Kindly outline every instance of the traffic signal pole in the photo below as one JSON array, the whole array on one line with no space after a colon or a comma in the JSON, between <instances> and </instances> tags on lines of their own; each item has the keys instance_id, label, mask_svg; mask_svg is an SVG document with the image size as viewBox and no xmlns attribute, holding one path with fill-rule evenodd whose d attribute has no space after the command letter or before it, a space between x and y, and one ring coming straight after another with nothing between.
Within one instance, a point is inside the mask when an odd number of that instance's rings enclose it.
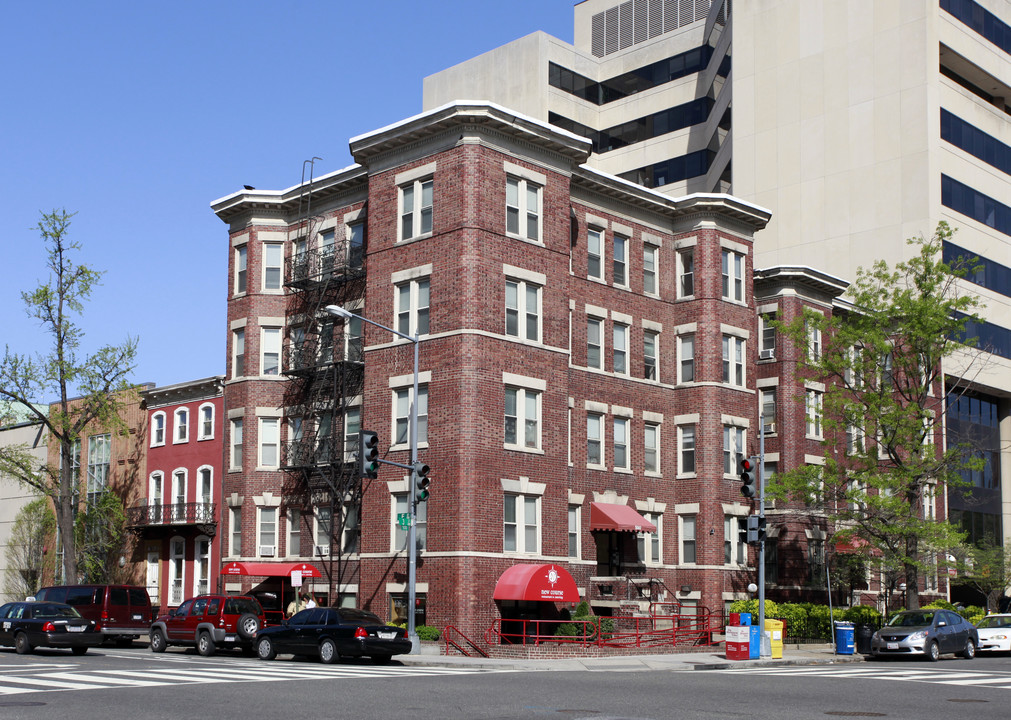
<instances>
[{"instance_id":1,"label":"traffic signal pole","mask_svg":"<svg viewBox=\"0 0 1011 720\"><path fill-rule=\"evenodd\" d=\"M766 656L764 639L765 627L765 502L765 482L766 476L765 467L764 436L764 416L760 414L758 427L760 440L758 468L759 500L759 524L760 528L758 540L758 579L760 656Z\"/></svg>"}]
</instances>

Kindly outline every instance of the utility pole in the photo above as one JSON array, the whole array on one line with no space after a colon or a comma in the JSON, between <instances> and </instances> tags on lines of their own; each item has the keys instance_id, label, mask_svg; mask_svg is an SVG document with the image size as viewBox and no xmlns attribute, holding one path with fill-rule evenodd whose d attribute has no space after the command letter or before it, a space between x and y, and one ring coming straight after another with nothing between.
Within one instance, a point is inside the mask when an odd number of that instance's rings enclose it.
<instances>
[{"instance_id":1,"label":"utility pole","mask_svg":"<svg viewBox=\"0 0 1011 720\"><path fill-rule=\"evenodd\" d=\"M765 656L765 589L766 585L765 570L765 495L766 479L764 443L764 415L760 414L759 421L760 440L758 469L759 481L759 526L758 549L758 576L760 656ZM771 645L769 655L771 654Z\"/></svg>"}]
</instances>

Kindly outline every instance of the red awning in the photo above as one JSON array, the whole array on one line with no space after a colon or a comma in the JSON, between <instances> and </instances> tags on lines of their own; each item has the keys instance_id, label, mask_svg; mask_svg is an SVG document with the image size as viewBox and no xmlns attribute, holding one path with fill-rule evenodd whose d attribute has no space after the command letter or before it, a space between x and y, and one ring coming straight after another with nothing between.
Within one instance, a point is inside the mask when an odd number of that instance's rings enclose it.
<instances>
[{"instance_id":1,"label":"red awning","mask_svg":"<svg viewBox=\"0 0 1011 720\"><path fill-rule=\"evenodd\" d=\"M494 590L493 599L500 600L553 601L578 603L580 599L578 589L572 575L563 567L552 564L519 564L508 568L499 579Z\"/></svg>"},{"instance_id":2,"label":"red awning","mask_svg":"<svg viewBox=\"0 0 1011 720\"><path fill-rule=\"evenodd\" d=\"M222 569L221 574L227 576L289 577L293 571L300 571L303 577L321 578L320 572L314 565L306 563L261 563L232 561L226 564Z\"/></svg>"},{"instance_id":3,"label":"red awning","mask_svg":"<svg viewBox=\"0 0 1011 720\"><path fill-rule=\"evenodd\" d=\"M647 520L630 506L607 503L590 502L590 531L648 532L656 532L656 526Z\"/></svg>"}]
</instances>

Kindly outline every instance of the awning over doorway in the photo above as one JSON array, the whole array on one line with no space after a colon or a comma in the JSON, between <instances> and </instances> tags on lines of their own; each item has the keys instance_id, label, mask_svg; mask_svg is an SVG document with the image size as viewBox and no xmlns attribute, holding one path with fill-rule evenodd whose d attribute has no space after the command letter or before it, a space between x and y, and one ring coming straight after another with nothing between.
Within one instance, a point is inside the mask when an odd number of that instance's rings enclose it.
<instances>
[{"instance_id":1,"label":"awning over doorway","mask_svg":"<svg viewBox=\"0 0 1011 720\"><path fill-rule=\"evenodd\" d=\"M321 578L320 571L314 565L307 563L262 563L233 561L226 564L222 569L221 574L225 576L289 577L293 571L300 571L303 577Z\"/></svg>"},{"instance_id":2,"label":"awning over doorway","mask_svg":"<svg viewBox=\"0 0 1011 720\"><path fill-rule=\"evenodd\" d=\"M518 564L507 569L498 580L493 593L493 600L553 601L578 603L580 599L575 580L565 568L555 564Z\"/></svg>"},{"instance_id":3,"label":"awning over doorway","mask_svg":"<svg viewBox=\"0 0 1011 720\"><path fill-rule=\"evenodd\" d=\"M644 532L656 532L656 526L647 520L630 506L608 503L590 502L590 531Z\"/></svg>"}]
</instances>

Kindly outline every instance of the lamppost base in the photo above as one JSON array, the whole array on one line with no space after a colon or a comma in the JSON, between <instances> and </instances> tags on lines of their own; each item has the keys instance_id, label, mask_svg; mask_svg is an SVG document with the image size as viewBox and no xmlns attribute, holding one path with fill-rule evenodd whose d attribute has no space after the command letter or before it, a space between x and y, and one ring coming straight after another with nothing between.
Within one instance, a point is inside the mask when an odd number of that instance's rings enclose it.
<instances>
[{"instance_id":1,"label":"lamppost base","mask_svg":"<svg viewBox=\"0 0 1011 720\"><path fill-rule=\"evenodd\" d=\"M411 642L412 647L409 654L416 655L420 654L420 649L421 649L419 636L415 633L413 634L408 634L408 638Z\"/></svg>"}]
</instances>

